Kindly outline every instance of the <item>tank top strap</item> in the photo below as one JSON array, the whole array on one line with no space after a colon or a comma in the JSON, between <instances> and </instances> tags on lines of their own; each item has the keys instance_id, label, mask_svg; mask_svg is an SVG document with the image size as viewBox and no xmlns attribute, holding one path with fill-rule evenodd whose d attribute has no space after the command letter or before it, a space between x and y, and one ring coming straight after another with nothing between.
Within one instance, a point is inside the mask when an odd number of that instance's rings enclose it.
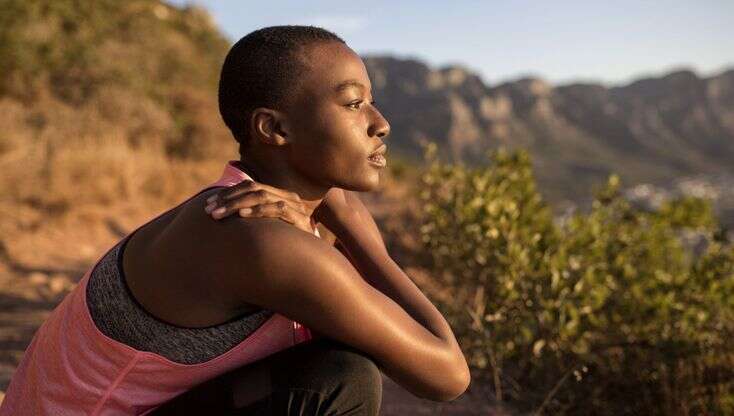
<instances>
[{"instance_id":1,"label":"tank top strap","mask_svg":"<svg viewBox=\"0 0 734 416\"><path fill-rule=\"evenodd\" d=\"M218 186L231 186L236 184L244 180L253 180L252 177L237 167L238 161L236 160L230 160L226 162L226 163L221 175L219 179L213 183L205 187L206 188Z\"/></svg>"}]
</instances>

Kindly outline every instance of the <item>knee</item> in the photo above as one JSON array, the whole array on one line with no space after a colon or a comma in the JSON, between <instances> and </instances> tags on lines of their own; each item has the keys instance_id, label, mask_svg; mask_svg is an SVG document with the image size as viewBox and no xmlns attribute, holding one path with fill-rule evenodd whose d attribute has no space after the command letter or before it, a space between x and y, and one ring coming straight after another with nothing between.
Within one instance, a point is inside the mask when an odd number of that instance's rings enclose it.
<instances>
[{"instance_id":1,"label":"knee","mask_svg":"<svg viewBox=\"0 0 734 416\"><path fill-rule=\"evenodd\" d=\"M337 401L342 401L342 409L360 409L362 414L378 414L382 399L383 390L381 373L378 367L372 359L355 350L345 349L337 349L330 352L329 357L331 371L334 382L332 393Z\"/></svg>"},{"instance_id":2,"label":"knee","mask_svg":"<svg viewBox=\"0 0 734 416\"><path fill-rule=\"evenodd\" d=\"M372 359L357 351L346 349L332 351L330 356L335 370L335 377L343 381L344 383L352 385L363 390L365 394L381 396L382 392L382 378L381 373L377 365Z\"/></svg>"},{"instance_id":3,"label":"knee","mask_svg":"<svg viewBox=\"0 0 734 416\"><path fill-rule=\"evenodd\" d=\"M291 387L299 387L314 391L318 391L334 399L334 404L341 408L358 408L367 410L366 414L377 414L382 400L382 377L379 368L372 359L361 352L349 346L336 342L320 342L304 348L305 353L299 356L297 361L292 359L288 364L289 369L286 383Z\"/></svg>"}]
</instances>

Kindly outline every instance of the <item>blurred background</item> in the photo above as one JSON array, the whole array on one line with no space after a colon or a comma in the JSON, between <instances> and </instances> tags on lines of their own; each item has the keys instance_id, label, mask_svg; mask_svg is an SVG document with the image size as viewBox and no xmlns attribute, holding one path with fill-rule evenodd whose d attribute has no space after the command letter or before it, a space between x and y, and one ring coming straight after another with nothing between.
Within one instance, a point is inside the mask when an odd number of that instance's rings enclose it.
<instances>
[{"instance_id":1,"label":"blurred background","mask_svg":"<svg viewBox=\"0 0 734 416\"><path fill-rule=\"evenodd\" d=\"M734 334L734 53L734 3L725 1L505 2L372 1L369 5L327 1L250 3L231 1L0 0L0 259L0 391L4 390L33 333L87 269L119 239L219 177L225 161L238 158L236 145L219 116L216 92L220 67L231 43L255 29L282 24L316 25L334 31L364 58L377 105L391 124L387 167L380 191L361 195L377 220L391 254L450 320L473 370L472 385L464 396L450 404L417 399L387 379L382 414L513 415L734 414L734 349L725 341Z\"/></svg>"}]
</instances>

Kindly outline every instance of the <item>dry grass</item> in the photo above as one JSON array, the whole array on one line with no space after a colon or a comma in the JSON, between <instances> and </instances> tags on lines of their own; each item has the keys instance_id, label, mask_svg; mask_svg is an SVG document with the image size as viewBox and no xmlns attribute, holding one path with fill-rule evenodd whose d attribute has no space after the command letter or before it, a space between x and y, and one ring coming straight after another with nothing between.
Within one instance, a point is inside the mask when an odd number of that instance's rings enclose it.
<instances>
[{"instance_id":1,"label":"dry grass","mask_svg":"<svg viewBox=\"0 0 734 416\"><path fill-rule=\"evenodd\" d=\"M15 269L80 267L90 262L123 234L177 203L218 177L225 161L236 156L235 146L222 151L223 158L198 160L174 159L167 157L162 146L166 139L160 129L169 124L165 117L149 118L137 124L130 120L139 110L143 111L148 104L121 99L115 102L120 114L116 120L101 116L99 112L111 112L96 103L77 108L48 97L42 97L32 106L25 106L17 101L0 100L0 121L5 127L0 136L0 253L0 263L15 265Z\"/></svg>"}]
</instances>

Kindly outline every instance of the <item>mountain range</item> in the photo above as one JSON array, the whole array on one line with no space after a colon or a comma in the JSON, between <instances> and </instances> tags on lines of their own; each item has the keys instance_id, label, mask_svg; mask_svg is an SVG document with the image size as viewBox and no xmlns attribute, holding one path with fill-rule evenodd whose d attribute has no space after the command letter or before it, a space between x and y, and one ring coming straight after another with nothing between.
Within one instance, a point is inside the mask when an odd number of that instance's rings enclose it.
<instances>
[{"instance_id":1,"label":"mountain range","mask_svg":"<svg viewBox=\"0 0 734 416\"><path fill-rule=\"evenodd\" d=\"M579 201L579 194L589 194L592 187L612 173L618 173L625 185L649 183L665 187L681 177L734 174L734 68L709 77L702 77L688 69L677 70L662 76L639 79L627 85L608 87L600 84L578 83L554 86L539 78L522 78L489 86L476 74L458 65L434 69L421 61L384 56L367 56L364 60L369 73L377 106L391 123L391 150L410 158L421 154L421 141L430 140L439 144L439 153L445 160L475 165L486 163L486 151L501 146L527 148L532 155L536 177L542 189L551 200Z\"/></svg>"}]
</instances>

